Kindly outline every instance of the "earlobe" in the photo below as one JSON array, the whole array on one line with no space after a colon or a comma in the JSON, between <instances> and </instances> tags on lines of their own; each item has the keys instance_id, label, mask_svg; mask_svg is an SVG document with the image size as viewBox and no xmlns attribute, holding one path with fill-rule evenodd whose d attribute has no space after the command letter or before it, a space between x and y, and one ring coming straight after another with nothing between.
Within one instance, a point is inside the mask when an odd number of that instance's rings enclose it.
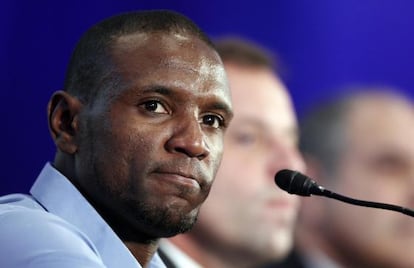
<instances>
[{"instance_id":1,"label":"earlobe","mask_svg":"<svg viewBox=\"0 0 414 268\"><path fill-rule=\"evenodd\" d=\"M63 152L70 154L74 154L77 150L76 136L79 129L78 125L79 113L83 104L79 100L68 93L64 91L57 91L52 96L48 104L48 122L51 135L58 149Z\"/></svg>"}]
</instances>

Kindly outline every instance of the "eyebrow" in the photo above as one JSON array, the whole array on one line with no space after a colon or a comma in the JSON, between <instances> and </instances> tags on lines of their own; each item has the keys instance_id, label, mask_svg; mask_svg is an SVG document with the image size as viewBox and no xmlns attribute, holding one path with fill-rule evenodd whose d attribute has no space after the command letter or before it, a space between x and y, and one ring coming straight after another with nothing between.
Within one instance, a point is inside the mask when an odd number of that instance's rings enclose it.
<instances>
[{"instance_id":1,"label":"eyebrow","mask_svg":"<svg viewBox=\"0 0 414 268\"><path fill-rule=\"evenodd\" d=\"M172 96L177 95L174 90L171 89L165 86L157 85L152 85L150 86L144 87L143 91L142 89L142 94L151 93L157 93L161 95L168 96ZM233 117L233 113L232 108L226 103L221 101L217 101L215 102L210 104L206 106L208 109L217 110L221 110L225 113L227 118L230 119Z\"/></svg>"},{"instance_id":2,"label":"eyebrow","mask_svg":"<svg viewBox=\"0 0 414 268\"><path fill-rule=\"evenodd\" d=\"M157 85L150 85L152 86L145 87L142 92L143 94L150 93L158 93L162 95L169 96L175 95L174 94L173 90L169 89L168 87Z\"/></svg>"},{"instance_id":3,"label":"eyebrow","mask_svg":"<svg viewBox=\"0 0 414 268\"><path fill-rule=\"evenodd\" d=\"M239 118L239 122L243 122L242 123L251 125L258 128L262 130L262 131L269 132L268 128L263 123L259 121L254 118L250 117L245 117L240 119ZM286 126L288 127L284 128L282 133L286 134L295 138L296 139L300 138L299 137L299 130L297 126Z\"/></svg>"},{"instance_id":4,"label":"eyebrow","mask_svg":"<svg viewBox=\"0 0 414 268\"><path fill-rule=\"evenodd\" d=\"M233 111L231 107L226 103L224 102L218 101L213 103L212 103L206 106L207 109L215 110L219 110L223 111L226 115L227 119L229 120L233 118Z\"/></svg>"}]
</instances>

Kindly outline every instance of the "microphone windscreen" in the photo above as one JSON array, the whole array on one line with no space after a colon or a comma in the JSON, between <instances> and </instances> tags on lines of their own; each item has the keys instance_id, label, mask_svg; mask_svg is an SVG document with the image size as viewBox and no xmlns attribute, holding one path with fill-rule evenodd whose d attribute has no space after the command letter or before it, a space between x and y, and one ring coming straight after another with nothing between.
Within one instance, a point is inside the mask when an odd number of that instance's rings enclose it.
<instances>
[{"instance_id":1,"label":"microphone windscreen","mask_svg":"<svg viewBox=\"0 0 414 268\"><path fill-rule=\"evenodd\" d=\"M295 194L305 196L309 196L311 193L311 189L314 183L311 179L304 175L296 171L289 170L287 169L283 169L276 173L275 178L275 182L282 190L286 191L291 194Z\"/></svg>"},{"instance_id":2,"label":"microphone windscreen","mask_svg":"<svg viewBox=\"0 0 414 268\"><path fill-rule=\"evenodd\" d=\"M286 169L285 169L278 171L275 176L275 182L278 186L280 188L283 190L288 191L290 187L291 181L293 180L295 173L294 171Z\"/></svg>"}]
</instances>

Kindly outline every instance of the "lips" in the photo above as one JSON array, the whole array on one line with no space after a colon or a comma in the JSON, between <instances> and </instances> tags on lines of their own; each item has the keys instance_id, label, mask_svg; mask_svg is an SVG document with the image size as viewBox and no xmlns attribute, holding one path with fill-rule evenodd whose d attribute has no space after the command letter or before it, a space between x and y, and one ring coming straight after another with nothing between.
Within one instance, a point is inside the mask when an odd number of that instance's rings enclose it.
<instances>
[{"instance_id":1,"label":"lips","mask_svg":"<svg viewBox=\"0 0 414 268\"><path fill-rule=\"evenodd\" d=\"M191 179L196 181L198 181L194 178L197 177L189 173L185 173L178 171L173 171L169 172L163 172L166 174L178 175L179 176L187 179Z\"/></svg>"},{"instance_id":2,"label":"lips","mask_svg":"<svg viewBox=\"0 0 414 268\"><path fill-rule=\"evenodd\" d=\"M201 172L196 172L192 170L190 171L183 171L183 168L176 167L175 169L169 168L160 168L155 170L154 173L156 176L165 181L167 181L178 186L195 190L196 189L200 190L205 185L206 181L203 177L198 174Z\"/></svg>"},{"instance_id":3,"label":"lips","mask_svg":"<svg viewBox=\"0 0 414 268\"><path fill-rule=\"evenodd\" d=\"M168 172L166 173L159 173L164 179L169 180L175 183L179 184L183 186L198 188L201 188L200 185L197 180L195 180L192 176L185 174L172 172Z\"/></svg>"},{"instance_id":4,"label":"lips","mask_svg":"<svg viewBox=\"0 0 414 268\"><path fill-rule=\"evenodd\" d=\"M267 190L262 192L261 193L261 201L263 205L269 209L276 211L282 212L283 211L294 211L298 210L299 206L299 199L297 196L293 196L283 192L276 192Z\"/></svg>"},{"instance_id":5,"label":"lips","mask_svg":"<svg viewBox=\"0 0 414 268\"><path fill-rule=\"evenodd\" d=\"M277 199L268 200L266 203L267 205L268 206L279 209L292 209L296 207L294 203L290 200L285 199L281 198Z\"/></svg>"}]
</instances>

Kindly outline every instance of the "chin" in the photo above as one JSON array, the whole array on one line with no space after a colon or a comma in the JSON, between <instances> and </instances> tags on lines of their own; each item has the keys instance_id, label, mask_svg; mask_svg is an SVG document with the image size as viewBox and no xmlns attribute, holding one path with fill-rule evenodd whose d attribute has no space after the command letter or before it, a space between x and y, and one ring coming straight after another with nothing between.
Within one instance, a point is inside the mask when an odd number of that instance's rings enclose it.
<instances>
[{"instance_id":1,"label":"chin","mask_svg":"<svg viewBox=\"0 0 414 268\"><path fill-rule=\"evenodd\" d=\"M192 213L188 214L178 214L170 215L169 217L165 217L161 220L157 222L160 223L152 226L156 227L159 233L160 238L161 237L171 237L176 235L179 234L187 232L191 230L196 222L198 213L195 215Z\"/></svg>"},{"instance_id":2,"label":"chin","mask_svg":"<svg viewBox=\"0 0 414 268\"><path fill-rule=\"evenodd\" d=\"M187 222L183 223L181 222L180 224L174 225L171 224L167 226L164 226L159 234L159 237L163 237L167 238L180 234L185 233L191 230L194 225L195 222Z\"/></svg>"},{"instance_id":3,"label":"chin","mask_svg":"<svg viewBox=\"0 0 414 268\"><path fill-rule=\"evenodd\" d=\"M268 244L270 244L268 248L269 248L270 253L275 257L280 259L281 258L286 257L292 248L293 246L293 238L291 234L282 233L278 233L273 236L273 240Z\"/></svg>"}]
</instances>

